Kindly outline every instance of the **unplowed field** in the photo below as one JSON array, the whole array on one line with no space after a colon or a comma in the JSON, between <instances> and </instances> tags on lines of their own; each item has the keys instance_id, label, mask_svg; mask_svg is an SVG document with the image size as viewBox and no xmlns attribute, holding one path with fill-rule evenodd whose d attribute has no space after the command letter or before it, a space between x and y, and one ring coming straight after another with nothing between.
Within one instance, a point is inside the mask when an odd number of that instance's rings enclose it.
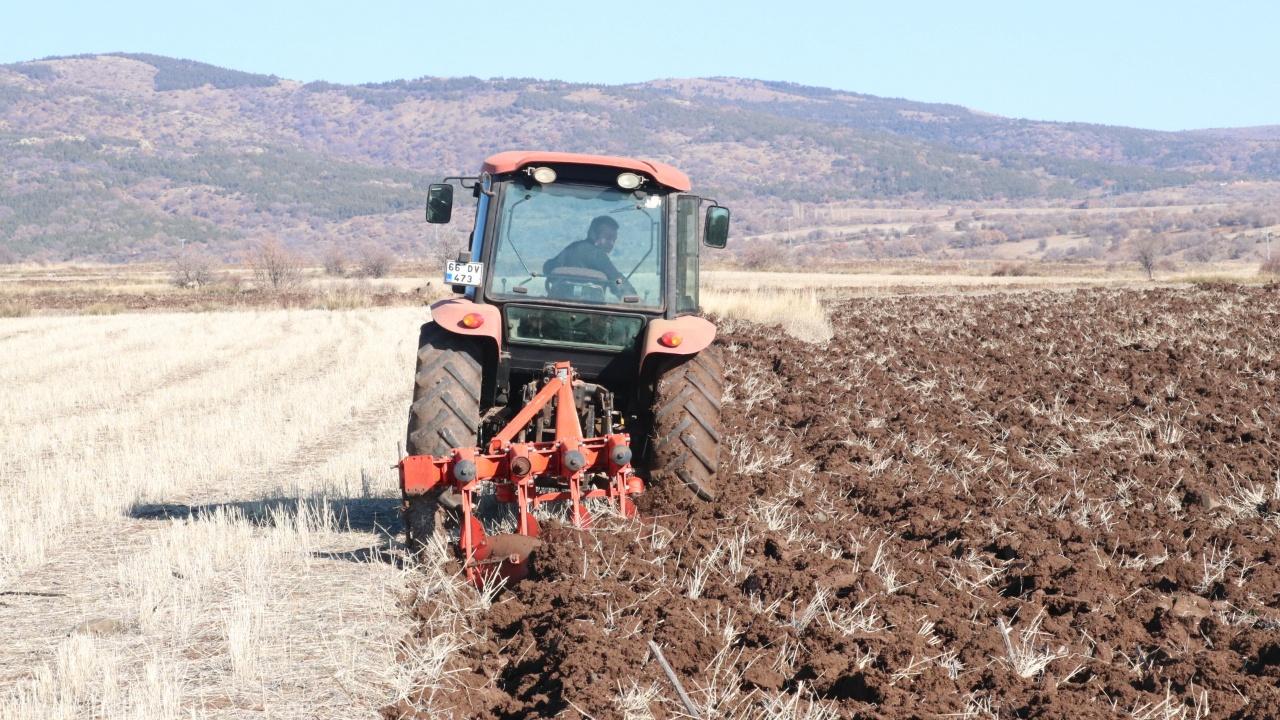
<instances>
[{"instance_id":1,"label":"unplowed field","mask_svg":"<svg viewBox=\"0 0 1280 720\"><path fill-rule=\"evenodd\" d=\"M447 682L383 711L389 717L448 714L460 717L674 717L686 711L647 646L658 643L702 717L1280 718L1280 575L1275 540L1280 524L1280 287L1116 290L862 299L832 305L834 340L810 346L770 329L727 323L720 337L729 371L724 402L723 501L715 507L690 505L657 488L647 499L647 521L610 521L589 534L561 526L548 530L531 578L501 594L448 663ZM429 642L442 599L425 587L415 608Z\"/></svg>"},{"instance_id":2,"label":"unplowed field","mask_svg":"<svg viewBox=\"0 0 1280 720\"><path fill-rule=\"evenodd\" d=\"M386 526L395 523L394 444L402 435L417 327L427 313L423 307L338 312L294 311L0 318L0 719L17 720L80 718L367 718L403 688L394 648L409 626L395 601L404 583L396 566L382 561Z\"/></svg>"}]
</instances>

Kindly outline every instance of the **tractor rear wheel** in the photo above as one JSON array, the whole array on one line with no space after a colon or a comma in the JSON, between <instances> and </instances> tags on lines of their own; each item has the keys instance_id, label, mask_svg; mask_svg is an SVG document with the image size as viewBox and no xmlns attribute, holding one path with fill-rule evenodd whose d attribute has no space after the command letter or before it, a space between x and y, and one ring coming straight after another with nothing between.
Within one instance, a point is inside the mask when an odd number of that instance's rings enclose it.
<instances>
[{"instance_id":1,"label":"tractor rear wheel","mask_svg":"<svg viewBox=\"0 0 1280 720\"><path fill-rule=\"evenodd\" d=\"M723 365L718 346L712 346L694 355L663 358L655 379L649 433L649 468L651 477L659 482L678 481L701 500L714 501L719 494L718 477L719 448L722 436L720 414L723 389Z\"/></svg>"},{"instance_id":2,"label":"tractor rear wheel","mask_svg":"<svg viewBox=\"0 0 1280 720\"><path fill-rule=\"evenodd\" d=\"M410 455L446 456L455 447L476 446L481 417L480 398L483 379L483 355L475 340L446 331L432 322L422 326L416 365L414 391L407 432L407 450ZM456 521L448 516L451 504L440 490L423 495L404 497L402 507L408 550L416 555L437 534L443 536Z\"/></svg>"}]
</instances>

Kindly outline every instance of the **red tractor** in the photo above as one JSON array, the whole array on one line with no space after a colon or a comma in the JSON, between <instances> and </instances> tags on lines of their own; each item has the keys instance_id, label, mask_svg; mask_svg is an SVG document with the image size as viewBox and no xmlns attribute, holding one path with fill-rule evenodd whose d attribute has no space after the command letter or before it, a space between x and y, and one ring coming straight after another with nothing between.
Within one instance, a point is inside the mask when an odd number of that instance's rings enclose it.
<instances>
[{"instance_id":1,"label":"red tractor","mask_svg":"<svg viewBox=\"0 0 1280 720\"><path fill-rule=\"evenodd\" d=\"M583 528L592 522L586 501L597 497L628 517L636 512L631 498L651 483L692 503L716 499L723 370L712 323L699 316L699 257L702 246L724 248L728 236L729 209L691 193L688 177L670 165L627 158L552 152L515 151L489 156L478 176L449 178L430 187L426 215L429 223L450 222L455 182L478 199L469 252L446 265L445 281L460 296L435 303L421 331L406 456L400 464L403 516L410 549L417 551L430 536L457 522L460 553L469 578L480 583L495 570L507 577L522 577L529 549L540 528L532 510L545 502L568 501L570 521ZM516 537L488 537L474 512L485 482L498 502L516 505Z\"/></svg>"}]
</instances>

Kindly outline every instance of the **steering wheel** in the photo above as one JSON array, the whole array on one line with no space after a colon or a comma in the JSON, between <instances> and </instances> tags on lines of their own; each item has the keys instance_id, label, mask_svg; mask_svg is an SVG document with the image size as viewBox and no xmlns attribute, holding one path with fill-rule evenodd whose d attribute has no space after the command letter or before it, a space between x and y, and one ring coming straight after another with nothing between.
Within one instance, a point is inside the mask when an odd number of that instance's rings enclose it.
<instances>
[{"instance_id":1,"label":"steering wheel","mask_svg":"<svg viewBox=\"0 0 1280 720\"><path fill-rule=\"evenodd\" d=\"M546 282L547 297L603 303L606 299L605 295L609 288L609 280L604 273L588 268L567 266L554 269L547 275Z\"/></svg>"}]
</instances>

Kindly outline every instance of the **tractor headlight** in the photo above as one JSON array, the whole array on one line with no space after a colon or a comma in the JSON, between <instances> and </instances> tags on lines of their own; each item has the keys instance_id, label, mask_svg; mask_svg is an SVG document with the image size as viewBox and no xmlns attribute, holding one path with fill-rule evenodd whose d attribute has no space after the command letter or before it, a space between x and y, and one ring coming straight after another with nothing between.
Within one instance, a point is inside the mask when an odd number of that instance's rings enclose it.
<instances>
[{"instance_id":1,"label":"tractor headlight","mask_svg":"<svg viewBox=\"0 0 1280 720\"><path fill-rule=\"evenodd\" d=\"M552 168L544 166L540 166L532 169L530 173L536 182L543 184L550 184L555 182L557 178L557 172Z\"/></svg>"},{"instance_id":2,"label":"tractor headlight","mask_svg":"<svg viewBox=\"0 0 1280 720\"><path fill-rule=\"evenodd\" d=\"M616 181L619 187L625 190L634 190L644 183L645 178L635 173L627 172L619 174Z\"/></svg>"}]
</instances>

